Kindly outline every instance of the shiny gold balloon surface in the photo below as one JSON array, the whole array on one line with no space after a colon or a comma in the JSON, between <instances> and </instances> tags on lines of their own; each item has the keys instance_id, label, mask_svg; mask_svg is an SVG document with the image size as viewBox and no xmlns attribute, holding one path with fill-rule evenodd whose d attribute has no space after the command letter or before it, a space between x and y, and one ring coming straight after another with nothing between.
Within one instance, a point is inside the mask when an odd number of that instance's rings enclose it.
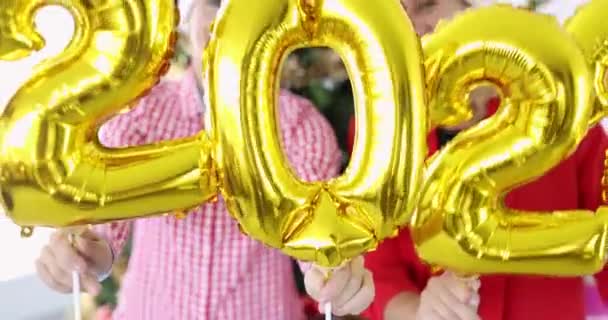
<instances>
[{"instance_id":1,"label":"shiny gold balloon surface","mask_svg":"<svg viewBox=\"0 0 608 320\"><path fill-rule=\"evenodd\" d=\"M467 105L468 95L473 88L481 84L493 84L501 96L502 104L495 116L460 134L430 161L418 209L412 220L412 231L419 255L430 264L465 274L505 273L571 276L597 272L603 267L605 259L608 211L602 208L597 213L581 210L546 212L524 212L507 208L503 201L507 192L544 174L572 153L587 131L592 109L593 95L593 78L580 48L554 18L504 6L493 6L461 14L452 21L441 25L435 32L423 40L423 49L427 58L429 92L431 119L438 124L449 123L446 110Z\"/></svg>"},{"instance_id":2,"label":"shiny gold balloon surface","mask_svg":"<svg viewBox=\"0 0 608 320\"><path fill-rule=\"evenodd\" d=\"M0 1L0 59L18 59L43 46L42 38L33 31L33 16L41 6L57 4L69 9L75 21L75 31L72 41L63 53L38 66L31 77L12 98L0 118L0 187L4 206L8 216L21 226L47 226L58 227L123 219L180 208L192 207L214 196L216 191L210 171L210 147L204 136L149 146L111 150L102 147L97 140L97 127L103 120L122 109L152 87L167 69L169 57L172 53L178 16L174 0L110 0L97 4L79 0L21 0L17 1ZM212 178L209 182L199 177L206 175Z\"/></svg>"},{"instance_id":3,"label":"shiny gold balloon surface","mask_svg":"<svg viewBox=\"0 0 608 320\"><path fill-rule=\"evenodd\" d=\"M397 0L385 1L321 0L265 0L253 1L229 0L225 4L213 26L211 39L205 56L207 103L211 108L208 128L213 128L212 139L216 144L216 158L221 177L221 190L229 210L247 234L294 257L332 267L375 247L380 240L394 234L398 226L406 224L414 207L426 152L425 143L426 124L424 108L422 63L419 41L408 18ZM343 58L353 84L358 130L354 156L344 176L328 182L304 182L297 178L283 154L277 128L277 89L282 61L297 47L325 46L333 48Z\"/></svg>"},{"instance_id":4,"label":"shiny gold balloon surface","mask_svg":"<svg viewBox=\"0 0 608 320\"><path fill-rule=\"evenodd\" d=\"M592 69L595 75L594 82L599 103L597 104L592 117L592 124L598 121L603 117L608 115L608 8L608 0L593 0L588 4L581 6L577 11L575 15L566 22L566 28L571 35L573 35L579 45L585 54L588 63Z\"/></svg>"}]
</instances>

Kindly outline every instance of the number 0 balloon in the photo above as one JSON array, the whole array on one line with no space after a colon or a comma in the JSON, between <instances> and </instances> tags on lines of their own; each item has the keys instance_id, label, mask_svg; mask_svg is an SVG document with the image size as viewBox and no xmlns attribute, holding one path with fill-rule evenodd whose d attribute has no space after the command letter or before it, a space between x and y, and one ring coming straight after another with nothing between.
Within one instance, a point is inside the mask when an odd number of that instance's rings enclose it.
<instances>
[{"instance_id":1,"label":"number 0 balloon","mask_svg":"<svg viewBox=\"0 0 608 320\"><path fill-rule=\"evenodd\" d=\"M228 1L215 23L206 57L208 104L213 110L209 113L218 169L223 174L219 182L227 206L247 234L300 259L313 260L327 266L335 266L376 246L379 241L393 234L398 226L406 224L415 204L425 153L425 119L420 46L414 30L398 1L372 1L328 0L320 1L272 0L242 1ZM296 178L284 156L277 135L276 90L280 66L289 53L298 47L329 46L342 56L353 84L359 131L352 161L345 175L330 182L305 183Z\"/></svg>"}]
</instances>

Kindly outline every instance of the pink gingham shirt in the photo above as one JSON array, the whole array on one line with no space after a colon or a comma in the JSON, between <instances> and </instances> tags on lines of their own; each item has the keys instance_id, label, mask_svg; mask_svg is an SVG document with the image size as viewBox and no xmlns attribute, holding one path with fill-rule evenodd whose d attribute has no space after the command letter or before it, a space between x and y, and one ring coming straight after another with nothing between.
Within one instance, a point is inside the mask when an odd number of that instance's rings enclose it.
<instances>
[{"instance_id":1,"label":"pink gingham shirt","mask_svg":"<svg viewBox=\"0 0 608 320\"><path fill-rule=\"evenodd\" d=\"M119 296L119 304L113 315L114 319L143 320L192 320L196 319L221 320L299 320L304 318L303 309L295 286L290 259L277 250L272 250L240 233L237 223L229 216L221 200L217 203L204 205L191 212L184 220L178 220L172 216L141 219L131 222L114 223L98 226L97 230L109 240L116 253L121 251L129 233L133 231L133 246L128 269L123 279ZM167 82L159 84L134 110L110 120L100 131L101 140L106 146L115 147L143 144L193 135L202 129L202 116L203 108L193 75L189 74L180 82ZM280 125L287 157L299 175L306 180L323 180L338 174L341 157L333 131L329 124L307 100L282 91L280 95Z\"/></svg>"}]
</instances>

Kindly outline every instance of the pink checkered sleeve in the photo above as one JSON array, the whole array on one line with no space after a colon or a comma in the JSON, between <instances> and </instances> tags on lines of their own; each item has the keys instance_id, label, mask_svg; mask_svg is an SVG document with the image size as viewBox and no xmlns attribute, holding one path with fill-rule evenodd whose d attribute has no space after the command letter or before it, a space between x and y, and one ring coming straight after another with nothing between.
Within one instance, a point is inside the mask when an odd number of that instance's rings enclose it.
<instances>
[{"instance_id":1,"label":"pink checkered sleeve","mask_svg":"<svg viewBox=\"0 0 608 320\"><path fill-rule=\"evenodd\" d=\"M123 279L118 306L113 316L114 319L242 319L301 320L304 315L292 275L291 262L280 251L270 249L241 233L235 220L231 218L220 198L216 203L204 204L192 210L185 219L177 219L171 216L138 219L130 223L115 223L96 227L110 241L115 251L120 252L130 231L133 235L133 247L128 270ZM195 80L191 74L178 82L165 82L157 87L132 111L121 115L107 123L99 134L103 144L112 147L143 144L194 135L202 129L201 119L206 108L201 103ZM309 102L282 91L279 100L280 128L287 157L298 175L305 180L321 180L337 174L340 164L340 154L333 131L327 122Z\"/></svg>"},{"instance_id":2,"label":"pink checkered sleeve","mask_svg":"<svg viewBox=\"0 0 608 320\"><path fill-rule=\"evenodd\" d=\"M297 108L298 112L294 112L284 116L292 119L284 119L291 125L283 130L283 141L290 142L283 144L290 163L294 164L294 170L300 178L306 181L323 181L334 177L339 173L341 162L341 152L338 146L332 127L327 121L308 100L294 95L283 94L281 96L282 108L292 110Z\"/></svg>"},{"instance_id":3,"label":"pink checkered sleeve","mask_svg":"<svg viewBox=\"0 0 608 320\"><path fill-rule=\"evenodd\" d=\"M135 108L126 113L118 115L111 119L102 126L99 131L99 140L105 146L111 148L117 148L140 145L152 142L146 132L143 132L134 124L146 119L148 115L146 111L158 107L170 107L172 95L168 94L159 94L157 93L170 92L177 90L176 85L163 83L153 89L149 95L141 99ZM115 256L121 253L128 239L132 223L131 221L119 221L100 225L94 227L94 231L100 236L106 239L109 243Z\"/></svg>"},{"instance_id":4,"label":"pink checkered sleeve","mask_svg":"<svg viewBox=\"0 0 608 320\"><path fill-rule=\"evenodd\" d=\"M281 93L280 101L282 105L281 110L290 110L281 115L283 123L282 133L284 136L282 141L290 141L285 145L287 157L294 166L295 172L304 180L308 181L323 180L333 177L339 172L341 161L341 154L331 126L309 101L303 98L286 93ZM99 137L102 144L108 147L115 148L137 145L154 142L154 138L139 130L132 124L148 120L150 111L156 108L173 108L172 104L180 102L175 99L179 88L170 83L160 85L152 90L151 94L142 100L137 108L114 118L103 125L99 133ZM95 230L109 241L115 254L120 254L128 237L131 223L122 221L96 226Z\"/></svg>"}]
</instances>

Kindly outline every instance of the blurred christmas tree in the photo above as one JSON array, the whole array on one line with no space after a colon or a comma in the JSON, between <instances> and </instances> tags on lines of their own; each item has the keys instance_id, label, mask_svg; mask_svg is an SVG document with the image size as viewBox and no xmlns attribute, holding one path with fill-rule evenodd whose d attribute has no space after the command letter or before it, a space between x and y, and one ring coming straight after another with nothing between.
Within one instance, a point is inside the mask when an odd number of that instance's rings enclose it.
<instances>
[{"instance_id":1,"label":"blurred christmas tree","mask_svg":"<svg viewBox=\"0 0 608 320\"><path fill-rule=\"evenodd\" d=\"M529 3L529 8L533 10L535 10L539 6L546 2L549 2L546 0L531 0Z\"/></svg>"}]
</instances>

